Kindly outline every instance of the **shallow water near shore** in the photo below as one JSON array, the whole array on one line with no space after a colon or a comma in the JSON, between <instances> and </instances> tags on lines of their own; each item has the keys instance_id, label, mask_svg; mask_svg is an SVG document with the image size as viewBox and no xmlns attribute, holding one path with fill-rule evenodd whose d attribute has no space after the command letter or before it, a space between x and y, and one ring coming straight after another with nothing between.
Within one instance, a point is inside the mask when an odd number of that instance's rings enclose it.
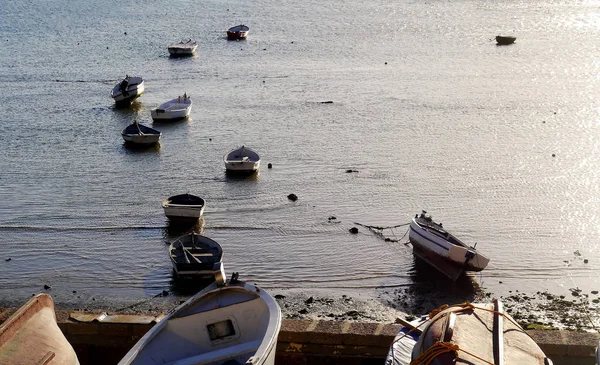
<instances>
[{"instance_id":1,"label":"shallow water near shore","mask_svg":"<svg viewBox=\"0 0 600 365\"><path fill-rule=\"evenodd\" d=\"M30 1L0 5L0 38L4 50L0 55L0 101L3 106L0 169L0 305L18 305L47 285L59 305L85 307L101 301L119 309L167 291L172 295L185 297L174 284L165 242L184 232L170 226L159 203L168 196L188 192L207 199L202 231L224 247L225 269L274 292L295 291L345 293L404 309L397 298L407 289L423 287L423 273L416 266L403 227L383 231L383 238L356 223L385 227L407 223L414 214L426 209L449 230L491 258L489 267L472 277L465 292L483 292L495 297L540 292L558 296L589 295L591 309L600 289L600 184L598 45L600 2L435 1L426 3L370 1L280 3L270 0L250 2L105 2L98 4L58 0L41 7ZM263 157L259 175L241 180L225 176L222 155L240 145L250 146ZM190 120L174 123L151 123L150 110L185 91L194 101ZM129 108L116 109L108 93L124 74L143 76L147 92ZM143 150L126 148L119 132L134 120L162 131L161 146ZM197 56L172 60L166 51L169 43L192 37L199 42ZM226 41L225 29L242 22L251 28L247 41ZM516 35L516 44L497 47L492 39L499 34ZM286 197L292 192L300 198L295 203Z\"/></svg>"}]
</instances>

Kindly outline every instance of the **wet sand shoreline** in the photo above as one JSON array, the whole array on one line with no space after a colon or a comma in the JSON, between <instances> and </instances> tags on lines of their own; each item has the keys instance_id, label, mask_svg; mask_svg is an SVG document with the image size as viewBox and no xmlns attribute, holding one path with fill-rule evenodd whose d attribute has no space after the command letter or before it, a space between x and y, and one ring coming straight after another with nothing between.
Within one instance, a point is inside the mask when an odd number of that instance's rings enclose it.
<instances>
[{"instance_id":1,"label":"wet sand shoreline","mask_svg":"<svg viewBox=\"0 0 600 365\"><path fill-rule=\"evenodd\" d=\"M494 297L493 293L488 293L474 285L468 285L472 280L465 276L466 282L459 282L452 285L443 280L422 282L410 287L379 289L376 294L364 292L326 289L270 289L269 293L275 297L281 308L283 319L315 319L341 321L396 323L398 318L411 319L428 313L441 306L467 302L490 302ZM588 294L574 292L571 298L553 295L547 292L523 293L517 291L508 296L499 296L505 306L505 310L510 314L526 329L559 329L592 332L596 331L599 296L597 292ZM54 297L56 309L94 313L103 312L125 314L157 314L165 313L188 299L189 295L165 291L141 300L95 296L85 296L74 293L71 299L58 295L54 296L50 287L46 292ZM17 307L23 304L15 303L5 298L0 301L0 307Z\"/></svg>"}]
</instances>

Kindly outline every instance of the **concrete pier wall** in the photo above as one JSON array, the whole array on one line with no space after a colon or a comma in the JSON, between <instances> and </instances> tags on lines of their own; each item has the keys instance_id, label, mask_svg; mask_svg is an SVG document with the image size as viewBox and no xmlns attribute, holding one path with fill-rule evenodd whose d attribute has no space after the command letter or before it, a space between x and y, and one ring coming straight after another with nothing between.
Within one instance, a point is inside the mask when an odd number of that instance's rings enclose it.
<instances>
[{"instance_id":1,"label":"concrete pier wall","mask_svg":"<svg viewBox=\"0 0 600 365\"><path fill-rule=\"evenodd\" d=\"M305 365L337 364L358 365L383 364L390 345L401 326L397 324L367 323L309 320L284 320L279 336L276 364ZM165 316L123 315L110 315L56 311L59 326L76 351L81 365L116 364L135 343L158 321ZM598 334L566 331L527 331L556 365L594 365L594 352L599 338ZM13 313L14 309L0 310L0 324Z\"/></svg>"}]
</instances>

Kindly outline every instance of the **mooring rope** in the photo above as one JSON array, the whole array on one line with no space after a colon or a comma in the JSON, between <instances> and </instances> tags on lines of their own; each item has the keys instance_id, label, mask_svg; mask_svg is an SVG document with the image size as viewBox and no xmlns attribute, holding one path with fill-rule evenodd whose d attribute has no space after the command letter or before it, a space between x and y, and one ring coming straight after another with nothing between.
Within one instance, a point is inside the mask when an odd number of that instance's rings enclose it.
<instances>
[{"instance_id":1,"label":"mooring rope","mask_svg":"<svg viewBox=\"0 0 600 365\"><path fill-rule=\"evenodd\" d=\"M397 237L393 229L396 228L405 226L410 225L410 222L402 224L392 226L384 227L368 225L363 224L356 222L353 223L355 224L364 227L368 229L375 234L379 236L386 241L397 242L398 242L404 238L408 232L408 229L405 233L399 240ZM385 229L389 229L392 233L392 234L395 238L396 239L392 239L384 236L382 231L387 230Z\"/></svg>"}]
</instances>

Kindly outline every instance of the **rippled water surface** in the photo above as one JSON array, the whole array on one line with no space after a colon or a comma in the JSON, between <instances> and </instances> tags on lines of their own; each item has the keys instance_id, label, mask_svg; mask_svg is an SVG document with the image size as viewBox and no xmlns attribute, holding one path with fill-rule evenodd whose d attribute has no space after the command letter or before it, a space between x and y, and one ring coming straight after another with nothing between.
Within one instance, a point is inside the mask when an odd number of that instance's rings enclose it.
<instances>
[{"instance_id":1,"label":"rippled water surface","mask_svg":"<svg viewBox=\"0 0 600 365\"><path fill-rule=\"evenodd\" d=\"M492 259L487 269L473 278L480 286L497 295L514 290L565 293L576 286L587 292L599 289L600 177L599 61L600 1L301 1L104 1L97 4L84 1L49 0L43 3L27 1L0 3L0 104L2 108L0 143L0 297L19 302L49 283L55 296L67 301L72 292L114 298L144 298L172 288L172 275L165 242L177 236L164 217L160 202L170 195L189 192L207 199L203 233L223 244L226 270L268 288L324 288L369 291L412 285L418 275L403 227L385 231L387 237L400 239L400 243L388 242L356 224L387 226L403 224L423 208ZM239 145L249 145L263 157L260 175L249 179L229 179L224 172L222 154ZM194 103L190 120L171 124L152 124L149 110L187 91ZM125 147L119 132L134 119L163 131L160 147L140 151ZM130 109L115 109L108 92L124 74L143 76L147 91ZM167 44L189 38L199 41L198 54L191 59L170 59ZM226 41L224 29L241 22L251 27L248 41ZM498 47L492 39L500 33L518 36L515 45ZM286 198L291 192L300 197L295 203ZM361 228L356 236L347 231L353 226Z\"/></svg>"}]
</instances>

